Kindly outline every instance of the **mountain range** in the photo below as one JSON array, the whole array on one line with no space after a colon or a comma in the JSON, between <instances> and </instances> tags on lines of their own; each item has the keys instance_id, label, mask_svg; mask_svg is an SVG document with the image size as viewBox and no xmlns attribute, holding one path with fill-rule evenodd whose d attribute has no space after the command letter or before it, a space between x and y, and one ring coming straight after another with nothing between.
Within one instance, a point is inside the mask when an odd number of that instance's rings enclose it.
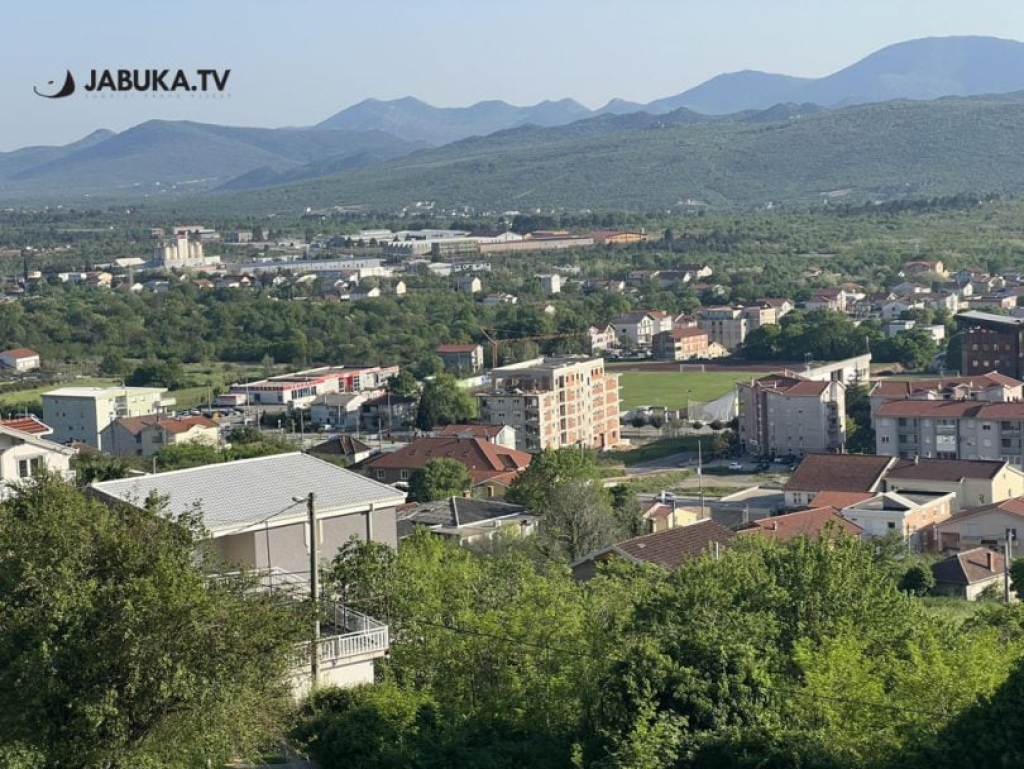
<instances>
[{"instance_id":1,"label":"mountain range","mask_svg":"<svg viewBox=\"0 0 1024 769\"><path fill-rule=\"evenodd\" d=\"M886 47L844 69L822 78L802 78L752 71L723 74L679 94L643 104L615 99L593 112L570 98L521 107L494 100L459 108L437 108L411 97L391 101L365 100L307 128L240 128L179 121L149 121L121 132L98 131L62 147L31 147L0 154L0 198L54 198L87 193L113 195L207 193L281 187L284 200L301 190L329 190L380 204L410 197L478 203L461 192L472 188L492 201L529 199L526 189L564 190L537 196L552 205L583 205L569 191L587 192L587 174L600 174L600 157L631 158L633 170L678 165L672 157L636 154L629 145L638 143L653 152L660 143L649 140L651 132L667 131L682 148L691 145L713 155L739 142L754 168L773 168L773 159L756 154L769 148L750 138L755 130L806 142L828 156L856 162L849 148L822 145L793 127L798 122L830 133L862 120L856 106L911 99L930 104L934 112L903 106L882 112L910 136L935 136L935 127L918 126L916 120L942 119L960 142L973 142L968 114L977 111L981 120L995 120L993 110L1003 109L1006 121L1016 118L1024 85L1024 43L988 37L951 37L914 40ZM790 168L777 168L755 196L726 191L717 177L734 157L728 154L679 189L722 202L785 197ZM484 172L521 161L522 170L509 168L508 189L447 177L448 173ZM873 167L877 184L858 172L859 188L898 194L885 167ZM896 126L888 118L879 126L865 126L866 133L882 144L894 140L875 129ZM1005 136L989 135L992 150L1000 153L1005 138L1018 133L1008 124ZM974 188L997 189L968 168ZM953 108L933 100L963 96ZM430 171L440 166L447 169L443 180ZM563 166L563 155L576 158L575 165ZM878 154L875 147L867 146L863 158ZM544 147L563 153L546 159ZM700 173L697 157L687 173ZM773 147L789 157L790 147ZM604 180L589 185L596 194Z\"/></svg>"}]
</instances>

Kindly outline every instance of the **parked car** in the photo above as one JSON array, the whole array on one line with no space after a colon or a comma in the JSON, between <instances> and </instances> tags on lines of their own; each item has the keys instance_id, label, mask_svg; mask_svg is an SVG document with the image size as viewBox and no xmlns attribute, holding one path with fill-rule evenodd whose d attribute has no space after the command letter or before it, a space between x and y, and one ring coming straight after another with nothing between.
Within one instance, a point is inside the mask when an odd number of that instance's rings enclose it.
<instances>
[{"instance_id":1,"label":"parked car","mask_svg":"<svg viewBox=\"0 0 1024 769\"><path fill-rule=\"evenodd\" d=\"M742 471L744 468L741 462L733 462L728 465L728 469L734 471Z\"/></svg>"}]
</instances>

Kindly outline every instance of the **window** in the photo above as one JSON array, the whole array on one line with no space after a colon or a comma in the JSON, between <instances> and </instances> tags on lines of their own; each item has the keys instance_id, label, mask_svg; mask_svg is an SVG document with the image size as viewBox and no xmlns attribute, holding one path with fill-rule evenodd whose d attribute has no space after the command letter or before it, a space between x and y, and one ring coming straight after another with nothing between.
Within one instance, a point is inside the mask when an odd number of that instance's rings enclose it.
<instances>
[{"instance_id":1,"label":"window","mask_svg":"<svg viewBox=\"0 0 1024 769\"><path fill-rule=\"evenodd\" d=\"M32 458L18 460L18 472L20 478L30 478L42 467L42 457L34 457Z\"/></svg>"},{"instance_id":2,"label":"window","mask_svg":"<svg viewBox=\"0 0 1024 769\"><path fill-rule=\"evenodd\" d=\"M895 522L887 522L887 528L891 530L895 530L896 526Z\"/></svg>"},{"instance_id":3,"label":"window","mask_svg":"<svg viewBox=\"0 0 1024 769\"><path fill-rule=\"evenodd\" d=\"M886 444L890 443L890 436L882 436L881 439L881 443Z\"/></svg>"},{"instance_id":4,"label":"window","mask_svg":"<svg viewBox=\"0 0 1024 769\"><path fill-rule=\"evenodd\" d=\"M400 470L400 479L402 480L406 480L408 479L410 474L408 469L404 469Z\"/></svg>"},{"instance_id":5,"label":"window","mask_svg":"<svg viewBox=\"0 0 1024 769\"><path fill-rule=\"evenodd\" d=\"M384 480L385 478L385 470L383 469L377 469L376 472L376 476L377 480Z\"/></svg>"}]
</instances>

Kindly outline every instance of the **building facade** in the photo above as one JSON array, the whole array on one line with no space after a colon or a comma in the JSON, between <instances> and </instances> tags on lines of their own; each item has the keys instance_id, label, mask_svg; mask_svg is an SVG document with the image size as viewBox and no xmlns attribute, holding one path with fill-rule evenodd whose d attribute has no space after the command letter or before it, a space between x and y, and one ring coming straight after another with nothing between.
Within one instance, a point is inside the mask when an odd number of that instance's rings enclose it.
<instances>
[{"instance_id":1,"label":"building facade","mask_svg":"<svg viewBox=\"0 0 1024 769\"><path fill-rule=\"evenodd\" d=\"M541 358L495 369L492 373L492 390L476 395L480 409L480 421L487 424L508 425L516 430L516 449L530 452L576 446L601 450L619 445L619 393L617 376L605 372L603 360L595 358L565 357L561 358Z\"/></svg>"},{"instance_id":2,"label":"building facade","mask_svg":"<svg viewBox=\"0 0 1024 769\"><path fill-rule=\"evenodd\" d=\"M845 385L838 381L814 381L789 372L780 372L753 381L737 383L739 410L739 439L746 452L760 456L792 454L802 456L809 453L840 452L845 445Z\"/></svg>"},{"instance_id":3,"label":"building facade","mask_svg":"<svg viewBox=\"0 0 1024 769\"><path fill-rule=\"evenodd\" d=\"M698 328L674 328L668 331L662 331L654 336L652 346L653 357L666 360L683 361L707 356L709 342L707 333Z\"/></svg>"},{"instance_id":4,"label":"building facade","mask_svg":"<svg viewBox=\"0 0 1024 769\"><path fill-rule=\"evenodd\" d=\"M137 417L166 413L167 409L175 403L174 399L166 395L166 388L134 387L66 387L42 394L44 422L53 428L52 441L59 443L79 441L106 452L110 447L102 441L101 434L116 419L127 417Z\"/></svg>"},{"instance_id":5,"label":"building facade","mask_svg":"<svg viewBox=\"0 0 1024 769\"><path fill-rule=\"evenodd\" d=\"M735 350L741 346L750 328L750 321L743 308L724 306L703 308L697 312L699 328L706 332L710 343L718 343L730 351Z\"/></svg>"},{"instance_id":6,"label":"building facade","mask_svg":"<svg viewBox=\"0 0 1024 769\"><path fill-rule=\"evenodd\" d=\"M147 416L119 418L107 426L101 433L100 438L105 451L116 456L131 456L150 457L165 446L191 443L212 446L219 445L219 426L217 422L203 416L171 417L157 414Z\"/></svg>"},{"instance_id":7,"label":"building facade","mask_svg":"<svg viewBox=\"0 0 1024 769\"><path fill-rule=\"evenodd\" d=\"M457 372L476 373L484 368L484 352L482 346L478 344L447 344L437 347L436 352L441 359L447 371Z\"/></svg>"},{"instance_id":8,"label":"building facade","mask_svg":"<svg viewBox=\"0 0 1024 769\"><path fill-rule=\"evenodd\" d=\"M957 329L961 336L961 375L969 375L994 371L1016 379L1024 379L1024 319L974 311L956 314Z\"/></svg>"}]
</instances>

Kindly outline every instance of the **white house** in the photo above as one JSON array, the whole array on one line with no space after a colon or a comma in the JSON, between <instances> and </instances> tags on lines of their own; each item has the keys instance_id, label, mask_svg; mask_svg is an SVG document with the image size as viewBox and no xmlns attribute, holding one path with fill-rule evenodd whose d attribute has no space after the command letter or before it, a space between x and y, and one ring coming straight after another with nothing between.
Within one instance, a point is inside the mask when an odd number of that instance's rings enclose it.
<instances>
[{"instance_id":1,"label":"white house","mask_svg":"<svg viewBox=\"0 0 1024 769\"><path fill-rule=\"evenodd\" d=\"M0 499L8 498L14 491L17 483L30 479L37 472L44 469L55 473L69 480L74 477L70 468L70 458L75 454L75 450L23 431L0 425Z\"/></svg>"},{"instance_id":2,"label":"white house","mask_svg":"<svg viewBox=\"0 0 1024 769\"><path fill-rule=\"evenodd\" d=\"M35 370L39 368L41 363L39 354L28 348L17 348L0 352L0 368L12 369L17 372L26 372Z\"/></svg>"},{"instance_id":3,"label":"white house","mask_svg":"<svg viewBox=\"0 0 1024 769\"><path fill-rule=\"evenodd\" d=\"M167 499L167 511L176 514L199 508L210 537L205 547L228 571L241 566L261 574L269 586L291 588L307 596L311 544L315 541L319 563L326 564L351 537L397 546L396 507L405 501L404 493L307 454L290 453L90 484L89 493L108 503L123 503L140 507L152 495ZM388 626L347 607L333 604L323 625L319 651L319 684L345 686L374 681L373 661L386 655L389 642ZM310 676L304 668L295 671L294 686L300 694L309 688ZM311 518L315 523L311 534L309 523Z\"/></svg>"}]
</instances>

